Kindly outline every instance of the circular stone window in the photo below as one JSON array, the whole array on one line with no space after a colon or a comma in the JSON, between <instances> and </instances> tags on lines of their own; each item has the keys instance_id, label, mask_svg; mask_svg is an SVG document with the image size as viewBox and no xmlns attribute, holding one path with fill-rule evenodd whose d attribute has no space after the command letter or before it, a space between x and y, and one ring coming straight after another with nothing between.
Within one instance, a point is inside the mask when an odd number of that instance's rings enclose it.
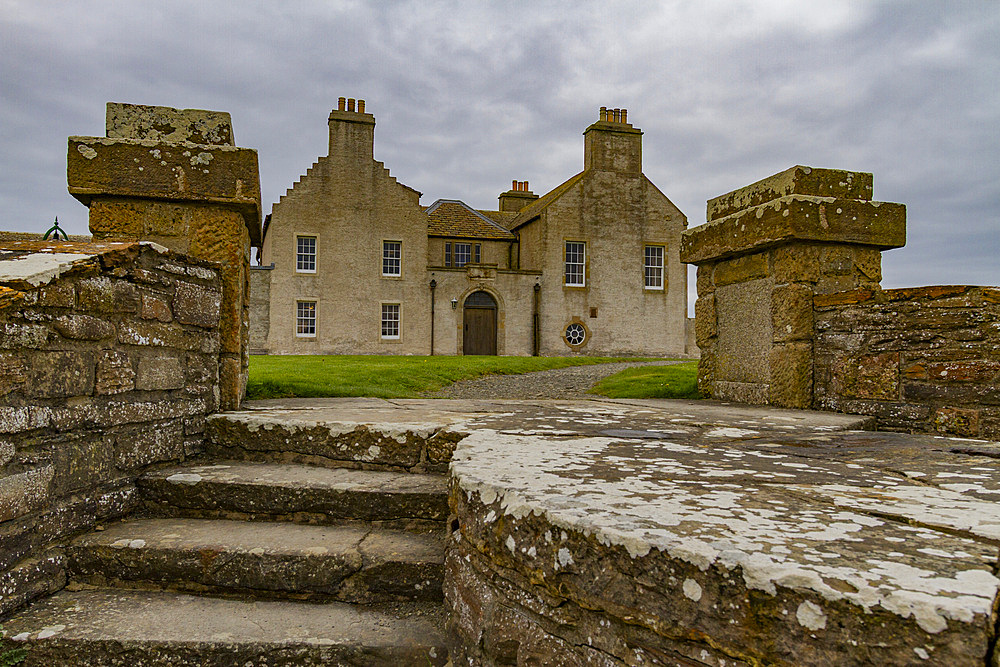
<instances>
[{"instance_id":1,"label":"circular stone window","mask_svg":"<svg viewBox=\"0 0 1000 667\"><path fill-rule=\"evenodd\" d=\"M578 323L572 323L567 326L564 335L566 343L572 346L578 346L583 344L586 339L587 333L583 325Z\"/></svg>"}]
</instances>

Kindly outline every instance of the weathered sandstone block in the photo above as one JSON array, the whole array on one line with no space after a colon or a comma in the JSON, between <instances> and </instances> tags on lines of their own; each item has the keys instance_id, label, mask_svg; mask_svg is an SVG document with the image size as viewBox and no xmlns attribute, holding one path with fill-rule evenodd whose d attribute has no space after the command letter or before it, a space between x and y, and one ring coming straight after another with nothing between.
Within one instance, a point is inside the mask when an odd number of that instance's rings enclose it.
<instances>
[{"instance_id":1,"label":"weathered sandstone block","mask_svg":"<svg viewBox=\"0 0 1000 667\"><path fill-rule=\"evenodd\" d=\"M709 200L707 204L707 220L711 221L790 195L807 195L821 197L833 197L866 201L871 200L873 192L873 177L870 173L796 166L742 188Z\"/></svg>"},{"instance_id":2,"label":"weathered sandstone block","mask_svg":"<svg viewBox=\"0 0 1000 667\"><path fill-rule=\"evenodd\" d=\"M205 145L235 146L230 113L197 109L178 109L167 107L108 102L106 109L106 134L107 138L138 139L172 143L187 142Z\"/></svg>"}]
</instances>

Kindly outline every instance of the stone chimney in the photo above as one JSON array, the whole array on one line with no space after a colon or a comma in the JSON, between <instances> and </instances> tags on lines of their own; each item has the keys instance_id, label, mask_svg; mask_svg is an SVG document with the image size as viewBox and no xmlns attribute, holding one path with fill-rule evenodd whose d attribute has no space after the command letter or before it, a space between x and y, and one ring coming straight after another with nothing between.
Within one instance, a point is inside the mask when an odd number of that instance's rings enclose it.
<instances>
[{"instance_id":1,"label":"stone chimney","mask_svg":"<svg viewBox=\"0 0 1000 667\"><path fill-rule=\"evenodd\" d=\"M235 146L229 113L131 104L107 103L106 137L70 137L68 141L67 176L69 192L89 208L89 226L95 241L139 240L156 242L172 250L222 264L223 297L220 324L220 408L237 410L245 389L248 355L249 287L247 278L251 245L261 244L261 206L257 151Z\"/></svg>"},{"instance_id":2,"label":"stone chimney","mask_svg":"<svg viewBox=\"0 0 1000 667\"><path fill-rule=\"evenodd\" d=\"M589 126L584 132L585 144L584 170L593 170L612 171L627 174L641 175L641 140L642 132L627 122L627 109L601 107L598 121Z\"/></svg>"},{"instance_id":3,"label":"stone chimney","mask_svg":"<svg viewBox=\"0 0 1000 667\"><path fill-rule=\"evenodd\" d=\"M530 191L528 181L519 181L513 180L511 190L499 194L499 210L503 212L517 212L539 198L539 196Z\"/></svg>"},{"instance_id":4,"label":"stone chimney","mask_svg":"<svg viewBox=\"0 0 1000 667\"><path fill-rule=\"evenodd\" d=\"M374 158L373 147L375 120L373 115L365 112L365 101L359 99L340 97L338 101L338 107L329 114L329 155L335 162L348 163L359 161L369 161Z\"/></svg>"}]
</instances>

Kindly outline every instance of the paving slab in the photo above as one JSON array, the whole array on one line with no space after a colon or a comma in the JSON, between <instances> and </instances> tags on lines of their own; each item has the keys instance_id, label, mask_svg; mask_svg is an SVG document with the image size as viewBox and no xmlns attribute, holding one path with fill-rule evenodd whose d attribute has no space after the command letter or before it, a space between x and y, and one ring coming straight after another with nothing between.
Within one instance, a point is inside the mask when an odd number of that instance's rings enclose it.
<instances>
[{"instance_id":1,"label":"paving slab","mask_svg":"<svg viewBox=\"0 0 1000 667\"><path fill-rule=\"evenodd\" d=\"M470 430L487 427L496 430L522 429L537 426L556 431L572 429L572 433L593 433L617 427L639 430L691 427L732 427L782 431L816 432L864 429L875 424L872 417L825 412L774 409L710 401L619 399L562 400L439 399L398 399L350 398L346 399L270 399L244 402L242 411L225 413L212 417L240 422L261 429L287 424L291 428L309 429L318 426L337 432L351 432L360 427L391 435L413 434L426 438L441 433L467 434Z\"/></svg>"},{"instance_id":2,"label":"paving slab","mask_svg":"<svg viewBox=\"0 0 1000 667\"><path fill-rule=\"evenodd\" d=\"M452 452L461 435L441 426L442 416L432 411L425 415L412 410L409 419L399 420L398 408L379 409L375 404L360 411L342 405L334 410L318 408L293 410L278 409L222 413L210 416L207 421L207 453L216 458L307 463L334 467L395 468L418 471L445 471Z\"/></svg>"},{"instance_id":3,"label":"paving slab","mask_svg":"<svg viewBox=\"0 0 1000 667\"><path fill-rule=\"evenodd\" d=\"M105 530L81 536L66 549L70 580L95 585L156 586L184 590L250 594L267 597L277 595L367 603L380 601L440 599L444 543L441 534L429 535L371 527L302 525L282 522L253 522L178 518L131 520L109 525Z\"/></svg>"},{"instance_id":4,"label":"paving slab","mask_svg":"<svg viewBox=\"0 0 1000 667\"><path fill-rule=\"evenodd\" d=\"M446 664L447 659L440 604L400 603L382 607L363 607L338 603L318 604L284 601L247 602L163 592L101 589L62 592L34 604L4 623L7 636L3 646L22 646L29 650L24 666L87 665L115 667L150 666L249 667L285 665L419 666Z\"/></svg>"},{"instance_id":5,"label":"paving slab","mask_svg":"<svg viewBox=\"0 0 1000 667\"><path fill-rule=\"evenodd\" d=\"M301 520L319 523L335 523L341 521L418 522L422 521L441 522L447 517L447 479L441 475L327 468L305 465L231 461L200 465L188 465L166 468L144 475L138 482L148 509L161 514L263 520Z\"/></svg>"}]
</instances>

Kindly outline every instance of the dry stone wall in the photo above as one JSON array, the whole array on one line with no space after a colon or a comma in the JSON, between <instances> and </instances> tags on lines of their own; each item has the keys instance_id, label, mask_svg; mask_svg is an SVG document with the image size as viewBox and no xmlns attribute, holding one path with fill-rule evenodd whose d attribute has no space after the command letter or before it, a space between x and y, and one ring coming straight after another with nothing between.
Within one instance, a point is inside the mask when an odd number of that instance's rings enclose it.
<instances>
[{"instance_id":1,"label":"dry stone wall","mask_svg":"<svg viewBox=\"0 0 1000 667\"><path fill-rule=\"evenodd\" d=\"M201 450L206 415L216 410L219 402L219 324L222 295L219 264L195 260L148 243L82 243L10 242L0 244L0 513L0 615L6 615L25 602L63 587L65 580L62 551L56 546L66 537L127 513L133 507L136 476L149 465L181 460Z\"/></svg>"},{"instance_id":2,"label":"dry stone wall","mask_svg":"<svg viewBox=\"0 0 1000 667\"><path fill-rule=\"evenodd\" d=\"M876 416L880 428L937 432L1000 440L1000 287L935 286L887 290L858 290L815 297L815 404L817 408Z\"/></svg>"}]
</instances>

